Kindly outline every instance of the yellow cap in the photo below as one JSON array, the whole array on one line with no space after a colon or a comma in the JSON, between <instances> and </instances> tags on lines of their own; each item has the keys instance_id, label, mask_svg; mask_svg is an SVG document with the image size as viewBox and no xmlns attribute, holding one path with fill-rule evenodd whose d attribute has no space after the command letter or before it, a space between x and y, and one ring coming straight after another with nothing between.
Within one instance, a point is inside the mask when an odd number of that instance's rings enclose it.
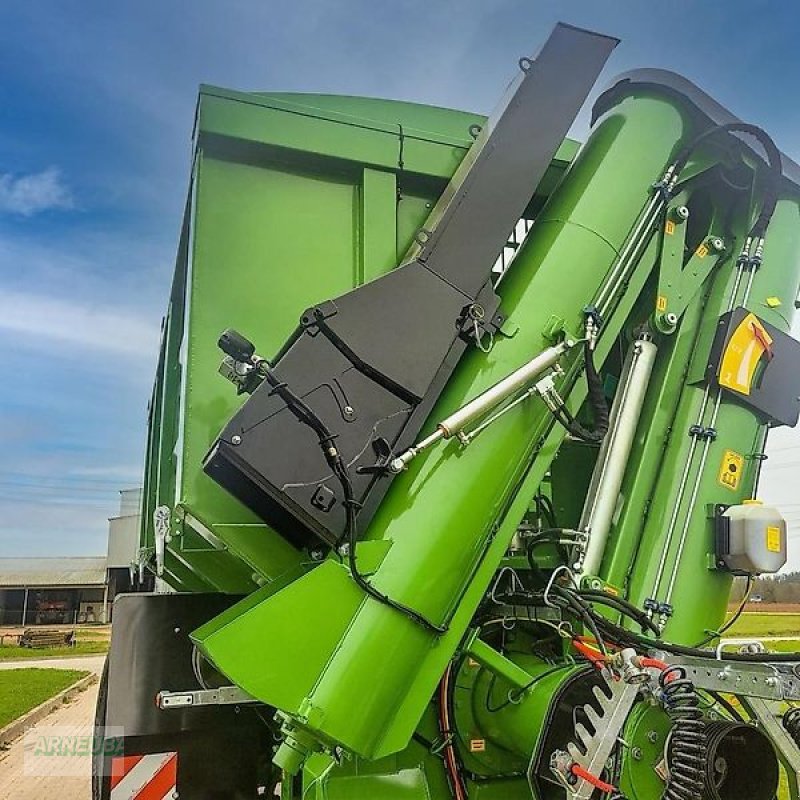
<instances>
[{"instance_id":1,"label":"yellow cap","mask_svg":"<svg viewBox=\"0 0 800 800\"><path fill-rule=\"evenodd\" d=\"M744 499L742 502L743 505L763 505L763 501L762 501L758 499Z\"/></svg>"}]
</instances>

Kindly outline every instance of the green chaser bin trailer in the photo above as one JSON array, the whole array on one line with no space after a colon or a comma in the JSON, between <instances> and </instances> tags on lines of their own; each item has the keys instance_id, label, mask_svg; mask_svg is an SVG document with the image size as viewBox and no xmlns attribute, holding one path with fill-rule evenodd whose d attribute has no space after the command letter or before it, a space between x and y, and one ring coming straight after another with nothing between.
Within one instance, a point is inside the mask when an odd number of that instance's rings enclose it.
<instances>
[{"instance_id":1,"label":"green chaser bin trailer","mask_svg":"<svg viewBox=\"0 0 800 800\"><path fill-rule=\"evenodd\" d=\"M619 76L595 99L588 138L582 146L566 136L617 40L559 24L536 57L520 59L515 80L492 118L396 101L322 95L245 93L203 86L197 110L191 179L150 409L137 591L117 600L110 658L100 694L94 790L97 800L281 797L285 800L579 800L622 798L633 800L774 800L780 779L795 799L800 761L800 654L726 642L724 623L733 577L775 573L786 563L786 524L779 511L756 499L768 430L797 423L800 406L800 347L789 333L800 281L800 171L759 127L741 122L692 83L671 72L646 69Z\"/></svg>"}]
</instances>

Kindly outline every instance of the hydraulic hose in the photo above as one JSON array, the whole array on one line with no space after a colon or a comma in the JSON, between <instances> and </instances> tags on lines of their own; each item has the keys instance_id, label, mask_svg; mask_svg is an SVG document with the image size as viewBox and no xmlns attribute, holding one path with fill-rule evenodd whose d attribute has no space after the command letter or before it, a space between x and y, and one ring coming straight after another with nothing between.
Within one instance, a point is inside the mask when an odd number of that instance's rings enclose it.
<instances>
[{"instance_id":1,"label":"hydraulic hose","mask_svg":"<svg viewBox=\"0 0 800 800\"><path fill-rule=\"evenodd\" d=\"M737 133L744 133L757 139L764 149L771 176L765 189L765 196L761 211L752 228L749 235L755 239L763 238L770 220L776 207L779 182L782 175L782 164L780 152L772 139L762 128L748 123L734 122L710 128L702 133L680 151L674 162L674 175L677 176L682 171L691 155L698 146L714 135L721 132Z\"/></svg>"},{"instance_id":2,"label":"hydraulic hose","mask_svg":"<svg viewBox=\"0 0 800 800\"><path fill-rule=\"evenodd\" d=\"M588 396L594 423L594 429L590 430L583 427L563 404L553 413L556 418L567 430L571 434L577 438L588 443L598 443L602 441L609 429L609 410L601 380L594 363L594 352L588 341L584 344L585 373L587 382Z\"/></svg>"}]
</instances>

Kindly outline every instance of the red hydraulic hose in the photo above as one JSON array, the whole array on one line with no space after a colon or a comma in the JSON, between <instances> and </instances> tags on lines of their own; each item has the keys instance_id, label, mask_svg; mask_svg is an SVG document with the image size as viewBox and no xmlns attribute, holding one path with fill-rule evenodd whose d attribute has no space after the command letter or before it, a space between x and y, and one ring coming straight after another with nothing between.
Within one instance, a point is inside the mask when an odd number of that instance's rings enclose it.
<instances>
[{"instance_id":1,"label":"red hydraulic hose","mask_svg":"<svg viewBox=\"0 0 800 800\"><path fill-rule=\"evenodd\" d=\"M579 765L577 764L573 764L570 769L573 775L586 781L602 791L606 793L616 792L616 787L604 781Z\"/></svg>"}]
</instances>

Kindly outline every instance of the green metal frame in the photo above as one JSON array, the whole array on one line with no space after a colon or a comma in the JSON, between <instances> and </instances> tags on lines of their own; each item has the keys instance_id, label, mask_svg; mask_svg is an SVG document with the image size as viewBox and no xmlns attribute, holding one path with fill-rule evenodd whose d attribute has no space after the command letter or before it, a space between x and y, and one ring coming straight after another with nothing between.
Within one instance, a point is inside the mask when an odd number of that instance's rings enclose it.
<instances>
[{"instance_id":1,"label":"green metal frame","mask_svg":"<svg viewBox=\"0 0 800 800\"><path fill-rule=\"evenodd\" d=\"M288 773L302 770L302 797L419 800L448 796L432 696L448 663L458 665L458 748L475 773L488 768L494 779L470 783L470 800L530 797L524 766L539 740L553 694L574 668L532 682L549 668L537 655L509 656L491 647L473 627L473 617L500 566L525 567L521 557L507 557L508 546L538 491L553 495L560 517L577 521L595 452L564 443L565 434L538 400L518 404L466 447L453 440L425 451L394 482L358 546L359 561L377 589L449 628L439 637L361 592L337 553L322 560L296 550L205 476L199 467L207 448L240 401L217 373L217 335L228 326L244 332L265 355L276 351L295 327L301 309L379 276L396 266L471 143L469 127L485 120L475 115L390 101L310 95L239 93L203 86L198 107L192 179L151 406L141 547L152 567L154 510L166 505L171 521L163 577L178 591L220 591L247 597L191 634L196 646L229 679L279 712L285 739L275 761L285 769L282 798L296 800ZM602 331L595 358L612 378L620 372L620 353L640 326L653 323L659 354L598 579L640 606L654 594L660 553L676 576L666 636L691 645L721 625L732 576L715 568L710 504L739 502L752 492L764 430L763 420L726 397L719 404L716 440L693 451L688 432L704 399L702 376L719 314L726 310L735 276L732 257L749 225L753 200L743 206L722 190L698 233L669 213L675 228L654 234ZM564 334L580 335L584 307L602 284L676 148L696 132L697 118L676 96L638 87L601 118L577 158L577 144L566 140L527 210L536 223L498 288L507 320L488 354L473 349L463 358L422 433ZM763 267L754 278L749 308L785 331L788 309L797 295L800 211L797 194L786 186L772 222ZM623 763L623 788L633 796L650 799L656 784L637 762L650 764L666 723L663 712L638 708L625 730L645 754ZM671 207L699 207L718 154L700 151ZM580 361L569 355L559 382L572 413L581 415L586 397ZM728 448L745 456L746 471L734 491L717 481L717 465ZM689 491L681 500L676 531L687 530L682 552L665 535L686 466ZM485 711L487 696L520 689L519 699L497 714ZM472 739L485 743L480 755L469 750Z\"/></svg>"}]
</instances>

